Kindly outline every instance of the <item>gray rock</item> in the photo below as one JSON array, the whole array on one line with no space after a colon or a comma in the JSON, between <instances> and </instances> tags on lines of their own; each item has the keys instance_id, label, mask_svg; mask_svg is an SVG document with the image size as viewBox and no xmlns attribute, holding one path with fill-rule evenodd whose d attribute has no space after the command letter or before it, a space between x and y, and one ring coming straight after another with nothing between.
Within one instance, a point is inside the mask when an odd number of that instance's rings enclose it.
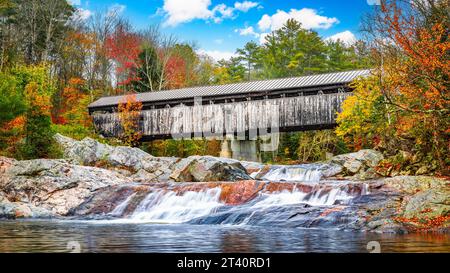
<instances>
[{"instance_id":1,"label":"gray rock","mask_svg":"<svg viewBox=\"0 0 450 273\"><path fill-rule=\"evenodd\" d=\"M46 209L34 206L30 204L23 203L17 202L8 202L6 203L0 203L0 219L8 219L31 218L53 218L57 216Z\"/></svg>"},{"instance_id":2,"label":"gray rock","mask_svg":"<svg viewBox=\"0 0 450 273\"><path fill-rule=\"evenodd\" d=\"M237 161L209 156L192 156L182 160L174 166L174 171L169 177L178 182L200 182L223 181L252 180L252 179L247 173L244 167Z\"/></svg>"},{"instance_id":3,"label":"gray rock","mask_svg":"<svg viewBox=\"0 0 450 273\"><path fill-rule=\"evenodd\" d=\"M131 179L113 171L93 167L89 167L70 164L64 160L57 160L37 159L39 160L17 161L5 172L4 179L1 181L0 188L9 200L35 206L49 211L54 214L61 215L65 215L72 208L77 206L97 190L103 187L131 182Z\"/></svg>"},{"instance_id":4,"label":"gray rock","mask_svg":"<svg viewBox=\"0 0 450 273\"><path fill-rule=\"evenodd\" d=\"M450 189L447 187L443 187L441 188L435 188L420 192L414 195L408 200L407 200L403 215L408 218L419 217L419 218L425 216L431 217L450 215Z\"/></svg>"},{"instance_id":5,"label":"gray rock","mask_svg":"<svg viewBox=\"0 0 450 273\"><path fill-rule=\"evenodd\" d=\"M140 149L131 147L119 146L116 147L101 143L90 138L86 138L80 141L75 140L56 133L55 138L63 149L65 159L79 164L90 165L94 165L98 164L116 168L123 168L128 170L135 174L139 172L139 175L135 176L138 180L153 181L160 176L167 180L172 170L173 165L180 159L165 157L158 158L153 156ZM143 176L147 173L147 177ZM156 171L160 174L155 174Z\"/></svg>"},{"instance_id":6,"label":"gray rock","mask_svg":"<svg viewBox=\"0 0 450 273\"><path fill-rule=\"evenodd\" d=\"M374 150L366 149L353 153L345 154L336 156L327 161L342 166L345 173L353 175L361 173L361 174L365 173L369 170L373 170L379 163L380 161L384 159L383 155L379 152ZM371 179L377 176L370 171L366 176ZM364 174L359 177L364 177Z\"/></svg>"},{"instance_id":7,"label":"gray rock","mask_svg":"<svg viewBox=\"0 0 450 273\"><path fill-rule=\"evenodd\" d=\"M112 153L114 149L113 147L99 142L88 137L80 141L75 140L64 136L57 133L54 137L56 141L60 144L64 152L64 158L70 160L79 164L83 164L88 165L93 164L101 160L106 160L108 156Z\"/></svg>"},{"instance_id":8,"label":"gray rock","mask_svg":"<svg viewBox=\"0 0 450 273\"><path fill-rule=\"evenodd\" d=\"M432 188L439 188L446 187L448 181L444 179L428 176L399 176L387 178L383 180L385 185L389 187L408 194L414 194L420 191L425 191Z\"/></svg>"}]
</instances>

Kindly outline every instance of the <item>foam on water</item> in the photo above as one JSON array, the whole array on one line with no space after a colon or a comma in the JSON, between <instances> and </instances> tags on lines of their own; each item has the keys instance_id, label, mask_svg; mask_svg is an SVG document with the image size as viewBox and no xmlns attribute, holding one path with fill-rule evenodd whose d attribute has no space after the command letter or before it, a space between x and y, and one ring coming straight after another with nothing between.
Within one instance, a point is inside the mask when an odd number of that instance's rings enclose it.
<instances>
[{"instance_id":1,"label":"foam on water","mask_svg":"<svg viewBox=\"0 0 450 273\"><path fill-rule=\"evenodd\" d=\"M130 218L130 220L138 222L176 223L183 223L198 217L210 214L214 209L224 205L219 201L221 190L220 188L214 188L199 192L189 191L179 196L176 192L171 191L167 192L153 192L147 195L147 196L139 205Z\"/></svg>"},{"instance_id":2,"label":"foam on water","mask_svg":"<svg viewBox=\"0 0 450 273\"><path fill-rule=\"evenodd\" d=\"M277 165L271 166L270 170L266 173L261 175L259 178L264 180L271 181L301 182L318 182L323 179L334 175L342 171L342 167L338 165L334 164L326 163L315 163L313 164L306 164L283 166L285 165ZM255 179L263 170L256 172L251 175Z\"/></svg>"},{"instance_id":3,"label":"foam on water","mask_svg":"<svg viewBox=\"0 0 450 273\"><path fill-rule=\"evenodd\" d=\"M286 206L300 204L306 204L312 206L332 206L338 204L347 204L354 196L345 191L345 185L325 186L317 183L310 192L302 192L299 187L291 191L272 192L274 193L263 192L250 202L239 205L232 206L224 204L220 201L221 189L220 187L198 191L188 191L181 194L175 191L160 190L149 193L138 205L132 214L124 218L112 221L120 222L141 223L185 223L197 218L212 215L218 211L229 211L237 215L243 211L250 212L251 215L246 218L250 219L255 212L259 212L272 207ZM119 204L109 215L120 217L135 194L132 194L124 201ZM360 194L367 194L367 190L365 186ZM248 221L241 221L237 224L244 224Z\"/></svg>"}]
</instances>

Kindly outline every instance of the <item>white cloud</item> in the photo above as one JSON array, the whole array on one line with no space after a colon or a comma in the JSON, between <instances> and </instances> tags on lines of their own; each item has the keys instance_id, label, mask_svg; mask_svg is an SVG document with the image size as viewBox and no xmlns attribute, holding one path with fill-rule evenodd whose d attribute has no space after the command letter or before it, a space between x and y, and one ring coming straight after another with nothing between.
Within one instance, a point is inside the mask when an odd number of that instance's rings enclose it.
<instances>
[{"instance_id":1,"label":"white cloud","mask_svg":"<svg viewBox=\"0 0 450 273\"><path fill-rule=\"evenodd\" d=\"M381 5L381 0L367 0L367 4L370 5Z\"/></svg>"},{"instance_id":2,"label":"white cloud","mask_svg":"<svg viewBox=\"0 0 450 273\"><path fill-rule=\"evenodd\" d=\"M326 40L337 41L339 40L344 43L348 45L353 44L357 40L355 35L351 32L347 30L348 31L341 32L326 38Z\"/></svg>"},{"instance_id":3,"label":"white cloud","mask_svg":"<svg viewBox=\"0 0 450 273\"><path fill-rule=\"evenodd\" d=\"M219 44L223 44L224 40L222 39L215 39L214 42L215 43L221 45Z\"/></svg>"},{"instance_id":4,"label":"white cloud","mask_svg":"<svg viewBox=\"0 0 450 273\"><path fill-rule=\"evenodd\" d=\"M288 12L283 11L279 10L271 16L265 14L258 23L260 30L265 31L270 30L272 31L280 29L286 22L289 19L294 19L300 22L304 28L309 29L328 29L333 25L339 23L338 19L334 17L332 18L324 16L318 14L316 10L307 8L304 8L300 10L292 9Z\"/></svg>"},{"instance_id":5,"label":"white cloud","mask_svg":"<svg viewBox=\"0 0 450 273\"><path fill-rule=\"evenodd\" d=\"M72 20L77 21L84 21L90 18L93 14L90 10L81 8L76 9L76 10L72 16Z\"/></svg>"},{"instance_id":6,"label":"white cloud","mask_svg":"<svg viewBox=\"0 0 450 273\"><path fill-rule=\"evenodd\" d=\"M206 55L210 56L213 60L218 61L223 60L221 59L229 60L231 57L235 57L236 55L236 54L232 52L224 51L213 50L211 51L201 49L197 52L201 55Z\"/></svg>"},{"instance_id":7,"label":"white cloud","mask_svg":"<svg viewBox=\"0 0 450 273\"><path fill-rule=\"evenodd\" d=\"M262 16L262 17L258 23L258 25L261 30L266 30L270 28L272 23L272 18L268 15L266 14Z\"/></svg>"},{"instance_id":8,"label":"white cloud","mask_svg":"<svg viewBox=\"0 0 450 273\"><path fill-rule=\"evenodd\" d=\"M261 33L259 36L259 42L262 46L266 41L266 37L271 33Z\"/></svg>"},{"instance_id":9,"label":"white cloud","mask_svg":"<svg viewBox=\"0 0 450 273\"><path fill-rule=\"evenodd\" d=\"M222 20L228 18L232 18L233 16L234 8L226 6L225 4L219 4L213 8L212 12L215 16L217 14L219 15L214 17L214 21L217 23L221 22Z\"/></svg>"},{"instance_id":10,"label":"white cloud","mask_svg":"<svg viewBox=\"0 0 450 273\"><path fill-rule=\"evenodd\" d=\"M250 1L239 2L235 2L234 6L228 6L222 3L210 8L211 4L211 0L165 0L162 9L158 9L157 14L162 14L166 16L165 26L175 26L179 24L189 22L196 19L207 20L211 20L216 23L220 23L225 19L234 18L236 17L235 13L238 11L242 12L246 12L255 7L259 7L259 3Z\"/></svg>"},{"instance_id":11,"label":"white cloud","mask_svg":"<svg viewBox=\"0 0 450 273\"><path fill-rule=\"evenodd\" d=\"M234 31L240 34L238 35L245 36L253 36L257 38L261 35L260 34L255 32L253 27L251 26L246 28L241 29L237 29Z\"/></svg>"},{"instance_id":12,"label":"white cloud","mask_svg":"<svg viewBox=\"0 0 450 273\"><path fill-rule=\"evenodd\" d=\"M247 12L251 9L259 6L259 2L245 1L243 2L235 2L234 7L235 9L243 12Z\"/></svg>"},{"instance_id":13,"label":"white cloud","mask_svg":"<svg viewBox=\"0 0 450 273\"><path fill-rule=\"evenodd\" d=\"M211 18L213 14L208 8L211 4L211 0L164 0L163 11L167 14L167 19L165 25L171 26L175 26L181 23L189 22L195 19L207 19Z\"/></svg>"}]
</instances>

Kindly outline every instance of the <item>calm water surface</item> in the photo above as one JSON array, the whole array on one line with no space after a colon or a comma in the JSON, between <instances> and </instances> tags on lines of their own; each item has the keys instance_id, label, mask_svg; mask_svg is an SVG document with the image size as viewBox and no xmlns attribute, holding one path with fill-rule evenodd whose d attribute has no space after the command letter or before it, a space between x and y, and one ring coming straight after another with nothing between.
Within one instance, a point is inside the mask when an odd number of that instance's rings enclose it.
<instances>
[{"instance_id":1,"label":"calm water surface","mask_svg":"<svg viewBox=\"0 0 450 273\"><path fill-rule=\"evenodd\" d=\"M288 229L250 226L239 227L235 226L206 225L164 224L108 224L96 222L52 221L0 221L0 252L68 252L67 245L71 242L79 242L82 252L232 252L367 252L367 243L371 241L378 241L381 246L381 252L450 252L450 242L448 234L432 234L387 235L347 232L332 230L302 229L292 228Z\"/></svg>"}]
</instances>

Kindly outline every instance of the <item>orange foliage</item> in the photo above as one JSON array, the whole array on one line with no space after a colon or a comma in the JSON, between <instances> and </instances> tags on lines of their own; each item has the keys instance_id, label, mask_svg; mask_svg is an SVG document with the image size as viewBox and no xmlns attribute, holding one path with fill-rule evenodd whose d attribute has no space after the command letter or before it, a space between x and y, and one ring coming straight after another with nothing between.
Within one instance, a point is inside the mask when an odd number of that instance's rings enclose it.
<instances>
[{"instance_id":1,"label":"orange foliage","mask_svg":"<svg viewBox=\"0 0 450 273\"><path fill-rule=\"evenodd\" d=\"M450 220L450 216L446 216L440 215L442 216L430 217L424 217L420 219L416 217L409 218L403 217L394 217L393 220L397 222L411 225L413 225L408 227L412 230L416 232L427 231L431 229L444 227L443 226Z\"/></svg>"},{"instance_id":2,"label":"orange foliage","mask_svg":"<svg viewBox=\"0 0 450 273\"><path fill-rule=\"evenodd\" d=\"M167 63L165 69L166 71L168 84L167 85L168 89L176 89L180 88L185 87L186 81L186 65L184 60L182 57L175 55L170 58Z\"/></svg>"},{"instance_id":3,"label":"orange foliage","mask_svg":"<svg viewBox=\"0 0 450 273\"><path fill-rule=\"evenodd\" d=\"M89 127L91 123L91 120L85 108L88 101L88 95L83 92L85 81L79 78L71 78L68 85L63 90L61 96L61 109L58 116L52 120L57 124L67 124L69 123L82 125L86 127Z\"/></svg>"},{"instance_id":4,"label":"orange foliage","mask_svg":"<svg viewBox=\"0 0 450 273\"><path fill-rule=\"evenodd\" d=\"M415 139L416 144L432 152L433 157L439 161L441 168L445 169L445 162L448 158L450 119L449 88L450 70L450 40L448 36L448 29L444 20L436 21L428 26L418 21L417 17L406 15L403 9L399 7L397 1L391 1L387 4L382 1L382 14L379 18L380 25L378 31L387 34L388 42L384 42L384 47L388 50L382 53L385 57L383 61L383 70L378 72L383 76L382 92L386 99L388 104L396 108L395 115L396 121L395 128L398 135L405 138Z\"/></svg>"},{"instance_id":5,"label":"orange foliage","mask_svg":"<svg viewBox=\"0 0 450 273\"><path fill-rule=\"evenodd\" d=\"M50 116L51 107L52 107L50 96L43 94L39 94L38 88L39 90L39 88L37 83L32 82L25 87L25 93L27 101L31 107L29 107L30 109L30 114L34 116L39 116L41 115L46 116Z\"/></svg>"},{"instance_id":6,"label":"orange foliage","mask_svg":"<svg viewBox=\"0 0 450 273\"><path fill-rule=\"evenodd\" d=\"M19 129L23 129L26 122L26 120L25 116L19 116L10 121L5 124L2 129L5 130Z\"/></svg>"},{"instance_id":7,"label":"orange foliage","mask_svg":"<svg viewBox=\"0 0 450 273\"><path fill-rule=\"evenodd\" d=\"M128 94L121 100L118 107L119 115L120 123L121 121L122 131L121 138L124 143L131 146L136 146L143 135L140 131L140 121L142 106L142 102L136 100L136 94Z\"/></svg>"}]
</instances>

